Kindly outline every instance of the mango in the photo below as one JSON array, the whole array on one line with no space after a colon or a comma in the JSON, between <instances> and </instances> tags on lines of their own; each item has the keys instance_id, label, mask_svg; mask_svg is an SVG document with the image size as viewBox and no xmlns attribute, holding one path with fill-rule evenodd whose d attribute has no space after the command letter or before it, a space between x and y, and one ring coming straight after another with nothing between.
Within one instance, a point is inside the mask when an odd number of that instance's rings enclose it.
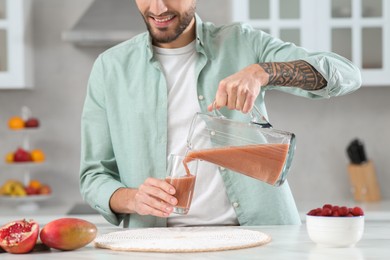
<instances>
[{"instance_id":1,"label":"mango","mask_svg":"<svg viewBox=\"0 0 390 260\"><path fill-rule=\"evenodd\" d=\"M40 233L40 238L43 244L51 248L64 251L76 250L85 246L94 240L97 234L97 229L95 225L85 220L76 218L61 218L50 222L44 226Z\"/></svg>"}]
</instances>

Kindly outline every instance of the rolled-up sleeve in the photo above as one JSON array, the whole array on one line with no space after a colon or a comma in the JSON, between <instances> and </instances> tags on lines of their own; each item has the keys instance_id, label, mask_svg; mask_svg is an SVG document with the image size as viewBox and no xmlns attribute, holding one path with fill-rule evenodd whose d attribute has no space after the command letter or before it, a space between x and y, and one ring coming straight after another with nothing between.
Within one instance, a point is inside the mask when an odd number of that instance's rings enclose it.
<instances>
[{"instance_id":1,"label":"rolled-up sleeve","mask_svg":"<svg viewBox=\"0 0 390 260\"><path fill-rule=\"evenodd\" d=\"M330 52L311 52L306 49L289 42L284 42L261 31L255 30L248 34L250 43L258 58L259 63L264 62L285 62L298 60L302 60L307 62L315 68L327 81L327 86L319 90L304 90L296 87L274 86L267 86L266 89L276 89L293 94L305 97L314 98L329 98L333 96L338 96L350 93L358 89L362 85L361 73L358 67L354 65L351 61L337 54ZM251 30L247 28L245 30Z\"/></svg>"},{"instance_id":2,"label":"rolled-up sleeve","mask_svg":"<svg viewBox=\"0 0 390 260\"><path fill-rule=\"evenodd\" d=\"M332 53L327 53L324 52L320 53L313 53L308 55L310 56L300 59L307 62L313 66L327 81L327 86L322 89L314 91L305 91L314 97L318 96L319 97L328 98L334 96L338 96L350 93L356 90L361 86L362 82L360 70L351 62L345 58L339 55Z\"/></svg>"}]
</instances>

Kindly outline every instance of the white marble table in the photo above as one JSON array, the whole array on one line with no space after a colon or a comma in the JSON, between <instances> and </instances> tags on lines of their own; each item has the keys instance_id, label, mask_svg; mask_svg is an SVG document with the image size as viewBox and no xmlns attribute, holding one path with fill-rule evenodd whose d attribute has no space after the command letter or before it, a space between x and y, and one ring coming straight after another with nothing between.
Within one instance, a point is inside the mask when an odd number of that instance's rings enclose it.
<instances>
[{"instance_id":1,"label":"white marble table","mask_svg":"<svg viewBox=\"0 0 390 260\"><path fill-rule=\"evenodd\" d=\"M290 260L297 259L302 260L306 259L315 260L337 260L390 259L390 220L385 221L366 221L365 231L362 240L356 246L348 248L322 248L315 245L309 238L306 231L305 222L300 226L275 226L241 227L247 229L258 230L268 234L272 237L272 241L266 245L258 247L246 249L216 252L198 253L153 253L121 252L94 248L92 244L80 249L74 251L64 252L53 250L46 252L36 252L24 255L13 255L6 253L0 253L0 260L23 260L70 259L74 260L81 259L101 259L108 260L113 259L117 260L124 259L184 259L188 260L195 259L222 259L226 260L257 259L286 259ZM78 216L96 223L100 234L122 230L121 228L114 227L98 218L94 217ZM46 223L48 219L42 218L37 220L39 222Z\"/></svg>"}]
</instances>

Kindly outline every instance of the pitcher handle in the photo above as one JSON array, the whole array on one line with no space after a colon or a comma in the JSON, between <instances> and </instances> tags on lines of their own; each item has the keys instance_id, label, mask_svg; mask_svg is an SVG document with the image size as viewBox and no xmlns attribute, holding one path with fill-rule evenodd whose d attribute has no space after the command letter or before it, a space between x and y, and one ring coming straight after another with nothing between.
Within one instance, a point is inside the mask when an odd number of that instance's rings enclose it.
<instances>
[{"instance_id":1,"label":"pitcher handle","mask_svg":"<svg viewBox=\"0 0 390 260\"><path fill-rule=\"evenodd\" d=\"M272 126L265 117L260 111L257 107L258 106L254 105L252 110L249 113L249 114L251 118L251 123L261 126L263 128L272 128ZM216 117L225 118L225 116L217 109L216 108L216 102L214 99L213 106L213 113Z\"/></svg>"},{"instance_id":2,"label":"pitcher handle","mask_svg":"<svg viewBox=\"0 0 390 260\"><path fill-rule=\"evenodd\" d=\"M225 117L216 107L216 102L214 99L212 109L214 116L222 118L226 118Z\"/></svg>"},{"instance_id":3,"label":"pitcher handle","mask_svg":"<svg viewBox=\"0 0 390 260\"><path fill-rule=\"evenodd\" d=\"M257 105L254 105L252 110L249 112L252 120L251 121L251 122L260 126L263 128L272 128L272 126L265 117L256 106Z\"/></svg>"}]
</instances>

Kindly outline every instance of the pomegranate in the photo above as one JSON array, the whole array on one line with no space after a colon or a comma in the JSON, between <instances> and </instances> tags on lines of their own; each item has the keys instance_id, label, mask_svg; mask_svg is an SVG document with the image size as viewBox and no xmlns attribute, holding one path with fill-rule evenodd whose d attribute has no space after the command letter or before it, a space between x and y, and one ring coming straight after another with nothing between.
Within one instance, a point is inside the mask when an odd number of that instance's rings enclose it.
<instances>
[{"instance_id":1,"label":"pomegranate","mask_svg":"<svg viewBox=\"0 0 390 260\"><path fill-rule=\"evenodd\" d=\"M40 236L41 241L48 247L60 250L66 251L70 250L74 250L85 246L95 239L97 233L97 229L95 225L85 220L80 219L76 218L63 218L52 221L45 225L41 231Z\"/></svg>"},{"instance_id":2,"label":"pomegranate","mask_svg":"<svg viewBox=\"0 0 390 260\"><path fill-rule=\"evenodd\" d=\"M39 226L36 222L32 220L29 221L25 220L21 220L17 221L11 222L5 225L0 228L0 247L6 251L10 253L17 254L21 254L30 252L34 247L36 243L39 233Z\"/></svg>"}]
</instances>

